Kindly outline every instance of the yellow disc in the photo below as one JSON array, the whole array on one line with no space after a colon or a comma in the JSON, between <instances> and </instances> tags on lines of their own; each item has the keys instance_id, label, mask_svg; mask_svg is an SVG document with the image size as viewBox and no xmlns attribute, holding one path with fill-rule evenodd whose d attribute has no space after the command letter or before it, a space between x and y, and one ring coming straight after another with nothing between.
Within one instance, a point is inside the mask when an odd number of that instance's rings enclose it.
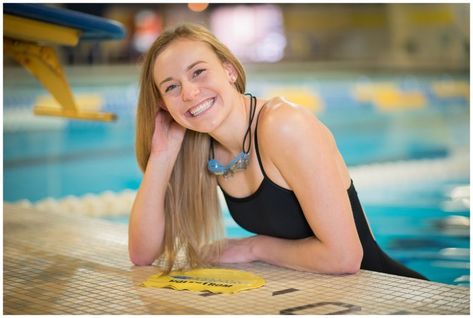
<instances>
[{"instance_id":1,"label":"yellow disc","mask_svg":"<svg viewBox=\"0 0 473 318\"><path fill-rule=\"evenodd\" d=\"M264 279L252 273L239 270L227 269L210 268L208 269L198 269L181 272L175 271L170 273L169 275L161 276L157 274L151 276L142 284L146 287L171 288L178 290L207 291L215 293L235 293L240 291L262 287L265 283Z\"/></svg>"}]
</instances>

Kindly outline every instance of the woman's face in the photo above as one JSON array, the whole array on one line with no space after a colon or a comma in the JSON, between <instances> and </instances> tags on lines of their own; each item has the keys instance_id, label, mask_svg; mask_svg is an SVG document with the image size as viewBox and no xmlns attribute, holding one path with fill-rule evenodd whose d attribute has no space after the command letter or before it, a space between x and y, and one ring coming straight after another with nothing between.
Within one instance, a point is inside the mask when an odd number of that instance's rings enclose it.
<instances>
[{"instance_id":1,"label":"woman's face","mask_svg":"<svg viewBox=\"0 0 473 318\"><path fill-rule=\"evenodd\" d=\"M222 63L209 45L204 42L186 39L178 39L171 43L160 53L155 62L153 72L155 81L167 109L175 121L183 127L200 132L210 132L217 128L230 111L231 99L235 93L235 88L233 84L236 80L236 71L230 63Z\"/></svg>"}]
</instances>

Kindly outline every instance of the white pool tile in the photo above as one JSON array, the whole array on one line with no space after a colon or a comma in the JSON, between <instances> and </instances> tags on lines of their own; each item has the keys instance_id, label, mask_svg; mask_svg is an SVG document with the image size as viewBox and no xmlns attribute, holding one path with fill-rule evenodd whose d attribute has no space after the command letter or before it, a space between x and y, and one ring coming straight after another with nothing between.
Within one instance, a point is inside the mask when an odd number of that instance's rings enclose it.
<instances>
[{"instance_id":1,"label":"white pool tile","mask_svg":"<svg viewBox=\"0 0 473 318\"><path fill-rule=\"evenodd\" d=\"M358 274L338 276L314 274L289 270L259 262L227 266L253 272L263 277L268 282L264 287L231 295L216 294L209 296L203 293L165 289L146 288L139 286L147 277L159 271L157 266L133 267L128 258L126 226L80 216L66 216L62 213L41 211L4 204L4 314L320 314L469 314L469 288L423 281L362 270ZM290 288L297 291L287 292Z\"/></svg>"}]
</instances>

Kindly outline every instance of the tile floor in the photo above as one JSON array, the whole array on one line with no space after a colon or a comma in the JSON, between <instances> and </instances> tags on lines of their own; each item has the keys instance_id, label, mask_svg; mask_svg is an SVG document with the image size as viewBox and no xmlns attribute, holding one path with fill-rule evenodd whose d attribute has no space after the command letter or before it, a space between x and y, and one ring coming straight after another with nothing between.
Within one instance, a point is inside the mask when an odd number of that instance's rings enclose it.
<instances>
[{"instance_id":1,"label":"tile floor","mask_svg":"<svg viewBox=\"0 0 473 318\"><path fill-rule=\"evenodd\" d=\"M357 275L332 276L297 272L261 263L226 266L253 272L266 279L266 285L261 288L229 295L141 287L141 283L149 276L159 271L156 266L134 267L129 261L127 251L127 230L126 226L80 216L67 216L63 214L15 207L4 203L4 249L3 296L4 314L466 314L470 314L470 289L361 270Z\"/></svg>"}]
</instances>

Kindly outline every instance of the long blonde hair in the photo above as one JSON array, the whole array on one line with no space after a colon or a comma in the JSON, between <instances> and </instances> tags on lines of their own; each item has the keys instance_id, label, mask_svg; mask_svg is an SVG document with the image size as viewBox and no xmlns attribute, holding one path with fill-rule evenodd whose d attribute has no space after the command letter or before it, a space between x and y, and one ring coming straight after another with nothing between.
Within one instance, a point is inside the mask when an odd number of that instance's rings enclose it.
<instances>
[{"instance_id":1,"label":"long blonde hair","mask_svg":"<svg viewBox=\"0 0 473 318\"><path fill-rule=\"evenodd\" d=\"M219 241L223 236L223 225L217 192L217 182L216 177L210 174L206 169L210 146L210 139L208 134L187 130L167 187L164 206L165 216L164 253L165 273L169 273L176 264L179 268L194 267L206 265L209 259L219 255L221 247ZM136 120L136 156L140 168L144 173L151 151L151 143L155 122L155 116L159 108L165 107L153 78L153 66L158 55L172 42L178 39L183 38L200 41L209 44L222 63L226 62L232 64L238 75L235 87L238 92L245 93L246 76L242 65L226 46L204 27L191 24L185 24L166 31L159 36L150 48L144 59L142 70ZM177 255L180 251L184 252L185 258L184 266L176 263Z\"/></svg>"}]
</instances>

